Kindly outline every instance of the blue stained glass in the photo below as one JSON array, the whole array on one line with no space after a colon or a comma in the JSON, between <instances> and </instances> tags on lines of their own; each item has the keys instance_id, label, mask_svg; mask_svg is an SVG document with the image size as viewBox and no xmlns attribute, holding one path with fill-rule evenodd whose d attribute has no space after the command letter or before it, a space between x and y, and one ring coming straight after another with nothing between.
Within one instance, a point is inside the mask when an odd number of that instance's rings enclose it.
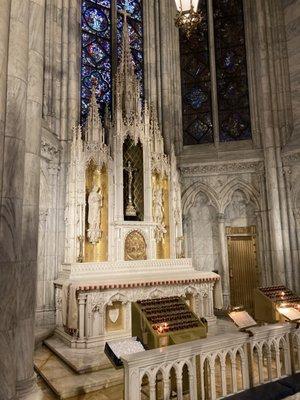
<instances>
[{"instance_id":1,"label":"blue stained glass","mask_svg":"<svg viewBox=\"0 0 300 400\"><path fill-rule=\"evenodd\" d=\"M209 115L207 114L205 115L200 116L202 117L197 118L188 126L187 130L189 134L194 140L197 143L208 143L212 141L213 139L213 132L212 123Z\"/></svg>"},{"instance_id":2,"label":"blue stained glass","mask_svg":"<svg viewBox=\"0 0 300 400\"><path fill-rule=\"evenodd\" d=\"M88 8L84 13L83 15L89 27L94 30L99 32L104 31L107 29L108 25L108 21L106 16L104 12L99 9L92 8Z\"/></svg>"},{"instance_id":3,"label":"blue stained glass","mask_svg":"<svg viewBox=\"0 0 300 400\"><path fill-rule=\"evenodd\" d=\"M90 3L98 4L98 5L108 8L110 8L111 0L90 0Z\"/></svg>"},{"instance_id":4,"label":"blue stained glass","mask_svg":"<svg viewBox=\"0 0 300 400\"><path fill-rule=\"evenodd\" d=\"M103 60L106 56L105 52L102 49L98 43L93 42L87 46L87 53L97 62L99 62Z\"/></svg>"},{"instance_id":5,"label":"blue stained glass","mask_svg":"<svg viewBox=\"0 0 300 400\"><path fill-rule=\"evenodd\" d=\"M183 144L187 145L213 142L212 116L211 103L210 67L208 43L207 0L200 0L198 8L203 16L203 20L191 39L188 39L184 33L180 31L180 50L181 72L182 110L183 134Z\"/></svg>"},{"instance_id":6,"label":"blue stained glass","mask_svg":"<svg viewBox=\"0 0 300 400\"><path fill-rule=\"evenodd\" d=\"M125 10L130 14L130 17L139 21L142 21L142 5L141 1L133 0L118 0L117 3L118 11Z\"/></svg>"},{"instance_id":7,"label":"blue stained glass","mask_svg":"<svg viewBox=\"0 0 300 400\"><path fill-rule=\"evenodd\" d=\"M240 140L249 138L251 134L248 116L243 113L237 112L233 112L235 113L230 114L225 118L223 118L221 129L221 140L224 141Z\"/></svg>"},{"instance_id":8,"label":"blue stained glass","mask_svg":"<svg viewBox=\"0 0 300 400\"><path fill-rule=\"evenodd\" d=\"M89 99L91 94L92 83L96 84L96 92L100 108L103 112L106 103L110 104L111 100L111 23L110 2L106 0L82 0L82 22L81 26L82 32L81 71L81 123L85 120L87 115Z\"/></svg>"},{"instance_id":9,"label":"blue stained glass","mask_svg":"<svg viewBox=\"0 0 300 400\"><path fill-rule=\"evenodd\" d=\"M247 76L247 68L244 27L243 14L243 0L213 0L214 14L214 24L216 43L215 47L218 97L219 131L220 141L228 141L250 139L251 135L250 113L249 102Z\"/></svg>"},{"instance_id":10,"label":"blue stained glass","mask_svg":"<svg viewBox=\"0 0 300 400\"><path fill-rule=\"evenodd\" d=\"M122 18L118 12L117 21L111 21L111 10L112 4L117 4L117 11L126 10L129 15L127 20L128 22L130 43L132 50L136 73L141 82L143 82L143 31L142 0L118 0L114 1L108 0L82 0L81 34L82 38L81 65L81 124L85 121L87 114L92 85L96 84L96 93L101 113L103 113L106 104L111 105L112 89L112 58L114 53L120 57L121 49L121 41L123 22L123 15ZM116 24L117 28L117 44L116 48L112 48L112 24Z\"/></svg>"},{"instance_id":11,"label":"blue stained glass","mask_svg":"<svg viewBox=\"0 0 300 400\"><path fill-rule=\"evenodd\" d=\"M235 69L235 64L234 53L231 51L227 53L224 59L224 66L225 66L227 70L232 71Z\"/></svg>"},{"instance_id":12,"label":"blue stained glass","mask_svg":"<svg viewBox=\"0 0 300 400\"><path fill-rule=\"evenodd\" d=\"M193 88L192 90L185 95L187 103L191 105L194 108L192 109L197 109L201 108L202 104L207 101L208 97L206 93L205 93L199 88Z\"/></svg>"}]
</instances>

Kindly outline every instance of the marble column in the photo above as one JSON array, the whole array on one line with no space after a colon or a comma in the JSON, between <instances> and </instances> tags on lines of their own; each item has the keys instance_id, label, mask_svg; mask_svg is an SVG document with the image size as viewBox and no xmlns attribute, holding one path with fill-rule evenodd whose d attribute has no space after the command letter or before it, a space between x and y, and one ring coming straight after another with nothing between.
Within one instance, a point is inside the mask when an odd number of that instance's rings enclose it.
<instances>
[{"instance_id":1,"label":"marble column","mask_svg":"<svg viewBox=\"0 0 300 400\"><path fill-rule=\"evenodd\" d=\"M160 70L161 88L161 118L160 122L165 140L165 150L170 153L171 145L175 138L180 137L182 125L181 120L181 105L180 82L180 77L179 36L178 30L175 26L174 18L176 14L176 8L173 0L165 0L158 2L159 24L155 29L159 32L160 38L158 48L160 52L157 62L159 62L158 69Z\"/></svg>"},{"instance_id":2,"label":"marble column","mask_svg":"<svg viewBox=\"0 0 300 400\"><path fill-rule=\"evenodd\" d=\"M295 219L295 228L297 243L297 250L299 259L300 261L300 208L295 208L293 211ZM298 277L299 275L299 263L298 265ZM298 281L298 291L299 289L299 279Z\"/></svg>"},{"instance_id":3,"label":"marble column","mask_svg":"<svg viewBox=\"0 0 300 400\"><path fill-rule=\"evenodd\" d=\"M300 279L299 262L299 258L300 254L298 254L297 245L297 234L295 234L296 230L296 226L295 219L293 212L293 202L291 196L291 174L292 172L290 167L286 166L284 169L284 174L286 190L287 203L288 223L289 231L290 245L292 260L293 269L291 272L292 283L291 288L295 289L299 294L300 290Z\"/></svg>"},{"instance_id":4,"label":"marble column","mask_svg":"<svg viewBox=\"0 0 300 400\"><path fill-rule=\"evenodd\" d=\"M4 149L4 133L5 123L6 101L7 70L8 52L9 25L9 18L10 12L11 0L4 0L0 2L0 60L0 124L0 149ZM4 157L3 158L1 153L0 160L0 189L2 186L2 173Z\"/></svg>"},{"instance_id":5,"label":"marble column","mask_svg":"<svg viewBox=\"0 0 300 400\"><path fill-rule=\"evenodd\" d=\"M78 123L79 113L79 90L80 74L79 70L80 60L80 18L79 20L80 13L80 9L78 0L69 0L68 33L68 93L67 97L68 111L68 132L71 133L71 129L74 125Z\"/></svg>"},{"instance_id":6,"label":"marble column","mask_svg":"<svg viewBox=\"0 0 300 400\"><path fill-rule=\"evenodd\" d=\"M280 209L279 181L277 167L278 163L277 154L277 147L280 145L276 139L278 126L274 113L276 113L275 106L272 101L273 91L273 84L271 81L272 71L270 66L274 60L270 60L269 47L271 45L269 36L270 28L268 25L267 17L266 2L262 0L257 0L256 5L258 29L258 43L261 90L260 100L261 102L261 111L262 123L261 127L262 133L262 142L264 153L267 194L268 212L270 232L271 255L273 270L273 283L286 283L285 268L285 262L283 245L282 224Z\"/></svg>"},{"instance_id":7,"label":"marble column","mask_svg":"<svg viewBox=\"0 0 300 400\"><path fill-rule=\"evenodd\" d=\"M224 305L226 306L230 304L230 283L229 272L228 253L227 242L226 238L225 225L225 218L224 214L219 214L218 217L219 239L221 250L222 275L223 291Z\"/></svg>"},{"instance_id":8,"label":"marble column","mask_svg":"<svg viewBox=\"0 0 300 400\"><path fill-rule=\"evenodd\" d=\"M283 174L283 170L281 154L281 147L284 143L286 139L281 128L284 124L285 120L283 113L283 109L285 109L283 92L284 88L282 77L284 76L282 69L282 59L284 54L282 50L282 43L283 37L280 31L282 27L283 17L279 12L280 7L277 2L269 1L265 1L265 8L266 34L268 45L268 55L269 61L268 65L270 78L270 89L272 94L270 97L270 103L272 108L273 126L273 132L275 148L275 155L277 167L278 192L279 198L282 236L284 259L286 284L292 288L292 262L288 223L286 195L286 189Z\"/></svg>"},{"instance_id":9,"label":"marble column","mask_svg":"<svg viewBox=\"0 0 300 400\"><path fill-rule=\"evenodd\" d=\"M145 98L158 108L157 85L157 72L156 53L157 49L156 44L156 38L158 33L156 32L155 15L155 11L154 0L150 0L143 3L143 21L144 43L144 65L145 71L144 75L145 94Z\"/></svg>"},{"instance_id":10,"label":"marble column","mask_svg":"<svg viewBox=\"0 0 300 400\"><path fill-rule=\"evenodd\" d=\"M214 143L217 148L219 144L219 126L218 103L217 81L216 72L215 49L214 27L213 6L213 0L208 0L207 4L208 6L208 24L209 46L209 55L210 53L209 60L210 64L211 86L211 101L212 105L213 127Z\"/></svg>"},{"instance_id":11,"label":"marble column","mask_svg":"<svg viewBox=\"0 0 300 400\"><path fill-rule=\"evenodd\" d=\"M262 285L272 285L272 264L270 247L271 247L270 241L269 228L268 209L266 189L266 185L265 172L261 172L259 175L259 185L261 196L261 209L259 213L260 217L257 216L257 220L260 227L260 222L261 224L262 248L261 250L263 255L261 259L262 261L262 266L263 274L262 279L263 277Z\"/></svg>"},{"instance_id":12,"label":"marble column","mask_svg":"<svg viewBox=\"0 0 300 400\"><path fill-rule=\"evenodd\" d=\"M67 105L68 87L68 37L69 11L69 0L63 0L62 9L62 18L61 22L62 24L62 45L61 56L62 60L61 67L61 78L62 76L61 85L61 95L60 116L61 120L60 127L60 137L62 141L66 140L68 136L68 109Z\"/></svg>"},{"instance_id":13,"label":"marble column","mask_svg":"<svg viewBox=\"0 0 300 400\"><path fill-rule=\"evenodd\" d=\"M52 66L54 66L53 70L52 89L53 97L52 101L53 107L53 124L54 132L58 135L60 131L61 117L60 119L61 107L61 83L62 77L61 73L62 69L62 9L62 0L56 0L54 11L53 32L53 61Z\"/></svg>"},{"instance_id":14,"label":"marble column","mask_svg":"<svg viewBox=\"0 0 300 400\"><path fill-rule=\"evenodd\" d=\"M35 388L35 378L33 368L34 334L34 328L36 297L37 271L37 252L39 209L40 163L41 125L42 119L44 48L44 16L45 0L29 0L29 34L28 69L26 124L24 169L24 188L23 193L21 238L22 254L21 267L18 272L18 292L17 296L18 316L16 331L17 380L17 387L18 397L22 398Z\"/></svg>"},{"instance_id":15,"label":"marble column","mask_svg":"<svg viewBox=\"0 0 300 400\"><path fill-rule=\"evenodd\" d=\"M8 38L8 46L4 46L5 51L4 56L7 60L7 74L5 124L3 147L1 145L1 159L3 163L2 173L0 223L0 287L1 292L0 345L0 398L8 400L16 398L16 367L17 359L15 350L16 340L15 334L18 315L19 272L22 267L21 235L22 219L22 206L23 198L26 113L28 70L28 59L29 7L29 0L12 0L11 2L1 1L0 9L1 19L4 24L0 29L4 36L0 41ZM2 97L6 94L1 91L1 100L3 105ZM5 34L9 28L9 38ZM6 22L2 20L2 16L7 18ZM6 89L3 85L3 78L1 89Z\"/></svg>"}]
</instances>

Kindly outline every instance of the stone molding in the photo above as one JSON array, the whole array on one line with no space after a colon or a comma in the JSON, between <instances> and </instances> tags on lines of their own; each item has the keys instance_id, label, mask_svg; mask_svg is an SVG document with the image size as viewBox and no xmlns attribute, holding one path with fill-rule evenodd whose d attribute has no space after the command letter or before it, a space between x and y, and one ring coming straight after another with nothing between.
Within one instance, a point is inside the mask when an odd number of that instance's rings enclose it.
<instances>
[{"instance_id":1,"label":"stone molding","mask_svg":"<svg viewBox=\"0 0 300 400\"><path fill-rule=\"evenodd\" d=\"M50 161L55 160L59 160L60 152L59 146L57 144L57 146L52 143L45 138L42 138L41 143L41 157L42 157Z\"/></svg>"},{"instance_id":2,"label":"stone molding","mask_svg":"<svg viewBox=\"0 0 300 400\"><path fill-rule=\"evenodd\" d=\"M288 154L282 154L282 160L284 165L287 165L291 163L296 163L300 162L300 150L295 151L297 152L286 153Z\"/></svg>"},{"instance_id":3,"label":"stone molding","mask_svg":"<svg viewBox=\"0 0 300 400\"><path fill-rule=\"evenodd\" d=\"M260 161L238 162L223 163L221 164L217 163L211 164L204 164L185 166L180 167L180 170L183 177L196 176L200 175L213 174L235 173L256 172L263 172L264 168L264 162L259 160Z\"/></svg>"},{"instance_id":4,"label":"stone molding","mask_svg":"<svg viewBox=\"0 0 300 400\"><path fill-rule=\"evenodd\" d=\"M143 260L142 266L140 260L132 261L100 262L63 264L61 273L59 273L58 280L63 279L81 279L82 277L89 278L96 275L103 277L103 274L108 274L111 278L114 274L119 277L121 273L125 273L129 276L133 274L140 273L147 271L147 273L169 273L170 275L170 279L174 279L176 273L182 272L186 274L195 274L195 271L192 265L192 259L188 258L183 258L181 259L153 259ZM210 272L204 273L202 271L203 279L213 277L216 281L219 276ZM158 281L159 277L154 275Z\"/></svg>"}]
</instances>

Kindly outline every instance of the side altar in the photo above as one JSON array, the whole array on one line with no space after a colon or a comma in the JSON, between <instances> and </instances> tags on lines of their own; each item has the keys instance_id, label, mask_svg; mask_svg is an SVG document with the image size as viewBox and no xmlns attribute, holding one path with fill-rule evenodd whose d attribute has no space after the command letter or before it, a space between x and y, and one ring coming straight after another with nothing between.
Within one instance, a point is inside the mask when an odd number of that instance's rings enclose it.
<instances>
[{"instance_id":1,"label":"side altar","mask_svg":"<svg viewBox=\"0 0 300 400\"><path fill-rule=\"evenodd\" d=\"M57 335L72 347L83 348L103 346L107 340L131 337L131 302L160 297L181 296L186 300L197 316L206 318L209 324L215 321L213 309L222 307L220 278L217 274L197 271L193 268L191 260L184 258L182 227L180 179L174 149L167 155L164 150L164 141L159 127L156 110L141 99L140 84L135 74L128 36L126 16L124 14L123 45L121 57L114 81L112 116L107 110L102 121L99 115L97 100L97 81L93 82L87 121L83 127L74 127L68 170L65 219L66 225L65 261L55 282Z\"/></svg>"}]
</instances>

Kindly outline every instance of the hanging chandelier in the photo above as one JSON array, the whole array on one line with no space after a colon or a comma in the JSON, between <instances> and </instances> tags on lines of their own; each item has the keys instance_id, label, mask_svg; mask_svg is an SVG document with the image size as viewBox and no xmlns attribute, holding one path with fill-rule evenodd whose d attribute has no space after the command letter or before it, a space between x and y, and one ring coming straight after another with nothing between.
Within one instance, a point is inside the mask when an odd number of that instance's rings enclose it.
<instances>
[{"instance_id":1,"label":"hanging chandelier","mask_svg":"<svg viewBox=\"0 0 300 400\"><path fill-rule=\"evenodd\" d=\"M176 6L178 11L175 18L175 25L185 33L188 38L196 31L201 22L203 18L200 12L197 11L198 5L199 0L175 0Z\"/></svg>"}]
</instances>

